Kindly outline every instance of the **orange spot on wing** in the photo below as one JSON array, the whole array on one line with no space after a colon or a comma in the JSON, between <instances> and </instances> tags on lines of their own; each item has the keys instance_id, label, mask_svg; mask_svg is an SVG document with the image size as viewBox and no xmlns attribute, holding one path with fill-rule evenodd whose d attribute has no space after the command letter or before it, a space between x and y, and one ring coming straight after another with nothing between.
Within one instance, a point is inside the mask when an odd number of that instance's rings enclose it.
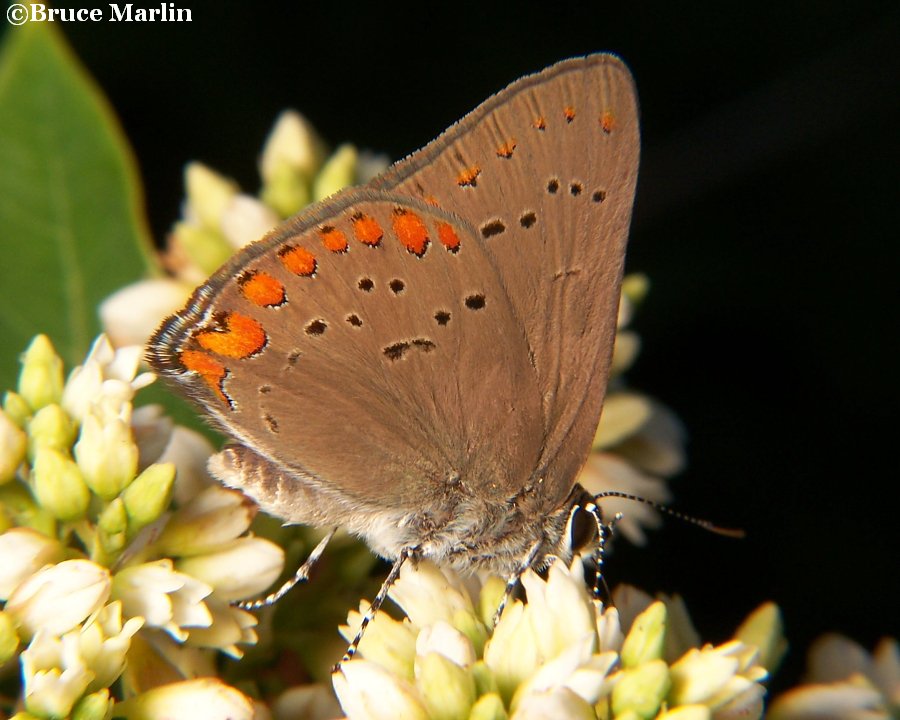
<instances>
[{"instance_id":1,"label":"orange spot on wing","mask_svg":"<svg viewBox=\"0 0 900 720\"><path fill-rule=\"evenodd\" d=\"M564 109L564 115L567 123L571 123L574 119L576 114L574 107L569 106Z\"/></svg>"},{"instance_id":2,"label":"orange spot on wing","mask_svg":"<svg viewBox=\"0 0 900 720\"><path fill-rule=\"evenodd\" d=\"M479 165L475 165L460 172L457 178L457 184L461 187L475 187L477 183L477 179L481 172Z\"/></svg>"},{"instance_id":3,"label":"orange spot on wing","mask_svg":"<svg viewBox=\"0 0 900 720\"><path fill-rule=\"evenodd\" d=\"M203 348L226 357L241 359L249 357L260 352L264 347L267 341L267 336L261 324L251 317L232 312L227 314L220 320L221 326L214 329L202 330L195 335L195 339Z\"/></svg>"},{"instance_id":4,"label":"orange spot on wing","mask_svg":"<svg viewBox=\"0 0 900 720\"><path fill-rule=\"evenodd\" d=\"M201 377L219 398L228 405L232 405L231 400L224 394L223 384L227 371L224 365L204 352L193 350L185 350L180 353L179 357L182 364L187 370L198 373Z\"/></svg>"},{"instance_id":5,"label":"orange spot on wing","mask_svg":"<svg viewBox=\"0 0 900 720\"><path fill-rule=\"evenodd\" d=\"M512 157L514 151L517 145L515 139L506 142L496 149L496 156L507 159Z\"/></svg>"},{"instance_id":6,"label":"orange spot on wing","mask_svg":"<svg viewBox=\"0 0 900 720\"><path fill-rule=\"evenodd\" d=\"M437 224L438 236L440 241L446 248L452 252L457 252L460 245L460 240L454 228L449 223L443 222L438 222Z\"/></svg>"},{"instance_id":7,"label":"orange spot on wing","mask_svg":"<svg viewBox=\"0 0 900 720\"><path fill-rule=\"evenodd\" d=\"M367 245L374 246L378 245L383 236L383 230L377 221L370 216L361 213L356 215L352 219L353 228L356 239Z\"/></svg>"},{"instance_id":8,"label":"orange spot on wing","mask_svg":"<svg viewBox=\"0 0 900 720\"><path fill-rule=\"evenodd\" d=\"M267 273L260 271L246 274L239 282L241 293L251 302L261 307L272 307L280 305L285 302L285 288L281 282Z\"/></svg>"},{"instance_id":9,"label":"orange spot on wing","mask_svg":"<svg viewBox=\"0 0 900 720\"><path fill-rule=\"evenodd\" d=\"M600 125L603 131L608 134L612 132L615 127L615 118L612 112L606 111L600 116Z\"/></svg>"},{"instance_id":10,"label":"orange spot on wing","mask_svg":"<svg viewBox=\"0 0 900 720\"><path fill-rule=\"evenodd\" d=\"M297 275L304 276L311 276L316 272L317 263L314 255L306 249L299 246L287 246L278 251L278 255L282 263L287 270Z\"/></svg>"},{"instance_id":11,"label":"orange spot on wing","mask_svg":"<svg viewBox=\"0 0 900 720\"><path fill-rule=\"evenodd\" d=\"M323 226L320 230L320 232L324 246L331 252L340 253L346 252L348 248L348 242L344 232L332 226Z\"/></svg>"},{"instance_id":12,"label":"orange spot on wing","mask_svg":"<svg viewBox=\"0 0 900 720\"><path fill-rule=\"evenodd\" d=\"M532 123L533 127L540 131L544 131L546 128L546 124L545 120L543 116L538 116Z\"/></svg>"},{"instance_id":13,"label":"orange spot on wing","mask_svg":"<svg viewBox=\"0 0 900 720\"><path fill-rule=\"evenodd\" d=\"M418 256L424 255L429 240L426 226L418 215L403 208L396 208L393 213L392 223L394 231L402 245L410 252Z\"/></svg>"}]
</instances>

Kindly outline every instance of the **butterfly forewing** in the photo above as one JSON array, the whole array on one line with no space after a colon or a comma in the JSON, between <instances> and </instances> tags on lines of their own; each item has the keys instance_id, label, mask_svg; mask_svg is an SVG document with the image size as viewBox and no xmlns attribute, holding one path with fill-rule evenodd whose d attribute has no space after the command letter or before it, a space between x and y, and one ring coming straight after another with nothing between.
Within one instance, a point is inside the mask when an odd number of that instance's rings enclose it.
<instances>
[{"instance_id":1,"label":"butterfly forewing","mask_svg":"<svg viewBox=\"0 0 900 720\"><path fill-rule=\"evenodd\" d=\"M545 502L551 509L565 498L586 455L600 414L614 338L619 289L638 166L639 143L636 95L628 68L612 55L598 55L561 62L538 74L521 79L486 102L422 150L394 166L373 183L378 187L422 197L467 219L494 259L515 313L524 330L542 394L544 437L541 458L530 478L519 478L519 483L547 480Z\"/></svg>"},{"instance_id":2,"label":"butterfly forewing","mask_svg":"<svg viewBox=\"0 0 900 720\"><path fill-rule=\"evenodd\" d=\"M492 260L465 221L414 199L364 189L347 191L282 226L245 250L212 277L181 313L168 321L151 343L151 361L201 402L232 436L290 476L364 503L389 503L399 511L421 510L423 501L476 486L501 500L511 478L527 476L537 460L541 442L540 397L523 333Z\"/></svg>"}]
</instances>

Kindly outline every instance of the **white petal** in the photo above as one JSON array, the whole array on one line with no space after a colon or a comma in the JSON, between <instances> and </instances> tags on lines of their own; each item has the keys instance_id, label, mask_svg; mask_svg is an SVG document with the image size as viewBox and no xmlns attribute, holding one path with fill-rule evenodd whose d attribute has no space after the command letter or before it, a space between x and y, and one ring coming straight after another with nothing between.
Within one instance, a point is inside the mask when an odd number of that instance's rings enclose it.
<instances>
[{"instance_id":1,"label":"white petal","mask_svg":"<svg viewBox=\"0 0 900 720\"><path fill-rule=\"evenodd\" d=\"M274 211L255 198L247 195L240 194L233 197L224 210L221 219L222 231L231 246L236 249L240 249L246 245L261 238L278 223L280 219Z\"/></svg>"},{"instance_id":2,"label":"white petal","mask_svg":"<svg viewBox=\"0 0 900 720\"><path fill-rule=\"evenodd\" d=\"M284 552L282 548L263 538L253 537L242 537L228 543L217 550L179 560L175 565L178 570L197 578L214 588L218 596L226 600L239 600L260 594L274 583L284 568Z\"/></svg>"},{"instance_id":3,"label":"white petal","mask_svg":"<svg viewBox=\"0 0 900 720\"><path fill-rule=\"evenodd\" d=\"M47 565L59 562L64 556L64 550L59 542L33 529L24 527L17 527L0 534L0 584L0 600L6 600L20 583Z\"/></svg>"},{"instance_id":4,"label":"white petal","mask_svg":"<svg viewBox=\"0 0 900 720\"><path fill-rule=\"evenodd\" d=\"M413 686L409 683L389 673L376 664L360 659L355 659L349 662L343 663L339 671L332 676L333 685L341 705L349 720L395 720L400 717L406 720L427 720L428 715Z\"/></svg>"},{"instance_id":5,"label":"white petal","mask_svg":"<svg viewBox=\"0 0 900 720\"><path fill-rule=\"evenodd\" d=\"M124 287L106 298L100 305L99 312L104 331L108 335L115 346L144 346L149 338L164 318L178 310L183 305L190 293L190 285L169 279L158 278L139 281Z\"/></svg>"},{"instance_id":6,"label":"white petal","mask_svg":"<svg viewBox=\"0 0 900 720\"><path fill-rule=\"evenodd\" d=\"M11 595L4 609L13 615L22 629L30 635L42 630L55 635L60 635L75 627L104 604L110 593L111 579L108 570L90 561L77 559L66 561L44 568L22 582Z\"/></svg>"}]
</instances>

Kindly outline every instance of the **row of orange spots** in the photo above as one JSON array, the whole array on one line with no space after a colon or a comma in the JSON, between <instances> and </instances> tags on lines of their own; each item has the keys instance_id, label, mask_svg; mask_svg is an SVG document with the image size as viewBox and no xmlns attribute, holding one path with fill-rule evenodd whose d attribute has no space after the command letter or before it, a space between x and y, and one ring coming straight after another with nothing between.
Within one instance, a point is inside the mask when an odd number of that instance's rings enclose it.
<instances>
[{"instance_id":1,"label":"row of orange spots","mask_svg":"<svg viewBox=\"0 0 900 720\"><path fill-rule=\"evenodd\" d=\"M324 226L320 228L320 232L325 248L332 252L339 253L347 252L348 247L348 242L344 232L332 226Z\"/></svg>"},{"instance_id":2,"label":"row of orange spots","mask_svg":"<svg viewBox=\"0 0 900 720\"><path fill-rule=\"evenodd\" d=\"M615 126L615 119L613 113L608 110L601 115L600 120L600 124L603 131L607 134L611 133Z\"/></svg>"},{"instance_id":3,"label":"row of orange spots","mask_svg":"<svg viewBox=\"0 0 900 720\"><path fill-rule=\"evenodd\" d=\"M497 148L496 155L501 158L507 159L511 158L517 145L515 139L507 141Z\"/></svg>"},{"instance_id":4,"label":"row of orange spots","mask_svg":"<svg viewBox=\"0 0 900 720\"><path fill-rule=\"evenodd\" d=\"M286 298L284 285L277 279L265 272L257 271L245 275L239 281L240 291L249 301L261 307L275 307L283 304Z\"/></svg>"},{"instance_id":5,"label":"row of orange spots","mask_svg":"<svg viewBox=\"0 0 900 720\"><path fill-rule=\"evenodd\" d=\"M437 225L438 237L441 243L451 252L457 252L460 246L460 240L454 228L448 222L438 222Z\"/></svg>"},{"instance_id":6,"label":"row of orange spots","mask_svg":"<svg viewBox=\"0 0 900 720\"><path fill-rule=\"evenodd\" d=\"M292 273L301 276L311 276L315 273L317 265L315 256L305 248L298 246L289 245L282 248L278 251L279 258L285 268Z\"/></svg>"},{"instance_id":7,"label":"row of orange spots","mask_svg":"<svg viewBox=\"0 0 900 720\"><path fill-rule=\"evenodd\" d=\"M202 330L196 333L194 337L200 346L215 353L226 357L240 359L249 357L258 353L264 348L267 341L267 335L261 324L253 318L233 312L224 315L219 322L222 327Z\"/></svg>"},{"instance_id":8,"label":"row of orange spots","mask_svg":"<svg viewBox=\"0 0 900 720\"><path fill-rule=\"evenodd\" d=\"M418 256L424 255L429 239L426 227L419 216L414 213L402 208L396 208L393 213L392 222L394 231L402 245L410 252Z\"/></svg>"},{"instance_id":9,"label":"row of orange spots","mask_svg":"<svg viewBox=\"0 0 900 720\"><path fill-rule=\"evenodd\" d=\"M613 113L607 110L602 113L599 119L600 126L605 133L609 134L615 126L615 121ZM545 130L547 126L546 119L542 116L538 116L532 121L532 126L540 131ZM568 106L563 111L564 116L567 123L571 123L575 119L576 113L574 107ZM498 149L497 154L501 157L509 157L501 153L501 149ZM514 142L512 148L516 148Z\"/></svg>"},{"instance_id":10,"label":"row of orange spots","mask_svg":"<svg viewBox=\"0 0 900 720\"><path fill-rule=\"evenodd\" d=\"M477 165L471 166L473 167L463 169L459 174L457 178L457 184L461 187L475 187L477 183L477 179L481 172L481 168Z\"/></svg>"},{"instance_id":11,"label":"row of orange spots","mask_svg":"<svg viewBox=\"0 0 900 720\"><path fill-rule=\"evenodd\" d=\"M197 372L218 397L224 402L230 406L231 402L225 395L223 389L223 383L227 370L221 363L204 352L193 350L185 350L180 353L181 363L187 370Z\"/></svg>"},{"instance_id":12,"label":"row of orange spots","mask_svg":"<svg viewBox=\"0 0 900 720\"><path fill-rule=\"evenodd\" d=\"M373 218L360 212L353 216L352 221L355 237L361 242L370 246L377 246L383 237L383 230L377 221Z\"/></svg>"}]
</instances>

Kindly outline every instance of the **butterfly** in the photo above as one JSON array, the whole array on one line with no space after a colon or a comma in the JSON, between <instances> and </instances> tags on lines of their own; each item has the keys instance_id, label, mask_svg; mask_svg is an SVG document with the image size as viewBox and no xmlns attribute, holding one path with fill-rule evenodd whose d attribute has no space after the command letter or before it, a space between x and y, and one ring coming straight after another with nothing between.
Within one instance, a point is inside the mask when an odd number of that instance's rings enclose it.
<instances>
[{"instance_id":1,"label":"butterfly","mask_svg":"<svg viewBox=\"0 0 900 720\"><path fill-rule=\"evenodd\" d=\"M639 161L638 109L633 80L626 66L612 54L570 59L519 80L485 102L422 149L399 162L365 186L346 189L290 219L238 253L195 291L184 308L163 323L149 343L148 358L154 369L197 404L232 440L208 464L213 475L286 522L349 530L394 565L372 608L377 608L405 560L424 558L462 572L484 569L516 580L527 568L541 569L556 557L568 561L584 538L574 521L581 510L591 513L602 536L602 520L594 498L576 483L599 420L610 367L623 265Z\"/></svg>"}]
</instances>

